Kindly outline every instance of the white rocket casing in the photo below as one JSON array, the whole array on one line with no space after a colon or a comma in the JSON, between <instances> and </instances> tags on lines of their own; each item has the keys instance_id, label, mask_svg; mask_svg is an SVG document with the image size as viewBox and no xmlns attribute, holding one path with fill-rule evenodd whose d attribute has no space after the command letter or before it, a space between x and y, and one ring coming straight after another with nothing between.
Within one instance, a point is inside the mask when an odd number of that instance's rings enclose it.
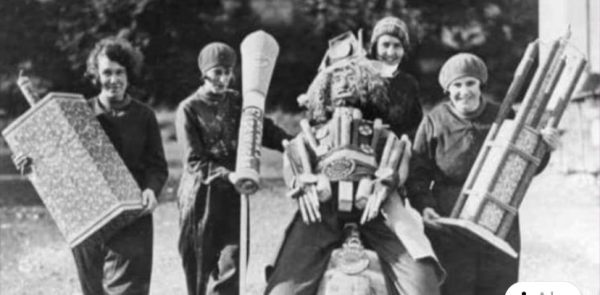
<instances>
[{"instance_id":1,"label":"white rocket casing","mask_svg":"<svg viewBox=\"0 0 600 295\"><path fill-rule=\"evenodd\" d=\"M275 65L279 52L279 46L275 39L269 34L263 31L257 31L248 35L241 44L242 68L242 86L243 104L244 108L248 106L254 106L259 108L264 111L264 106L266 97Z\"/></svg>"},{"instance_id":2,"label":"white rocket casing","mask_svg":"<svg viewBox=\"0 0 600 295\"><path fill-rule=\"evenodd\" d=\"M242 90L243 106L240 123L240 128L238 140L236 171L231 177L238 189L243 192L243 183L250 180L258 187L262 135L265 101L275 65L279 52L279 45L272 36L263 31L257 31L248 35L241 44L242 74Z\"/></svg>"}]
</instances>

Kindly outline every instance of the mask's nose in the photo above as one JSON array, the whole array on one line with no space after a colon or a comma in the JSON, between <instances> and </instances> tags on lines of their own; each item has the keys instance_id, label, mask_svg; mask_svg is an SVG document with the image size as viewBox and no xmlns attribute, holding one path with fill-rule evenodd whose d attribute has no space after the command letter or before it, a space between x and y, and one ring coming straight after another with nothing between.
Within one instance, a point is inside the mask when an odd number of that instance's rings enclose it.
<instances>
[{"instance_id":1,"label":"mask's nose","mask_svg":"<svg viewBox=\"0 0 600 295\"><path fill-rule=\"evenodd\" d=\"M347 90L349 87L350 86L347 78L342 78L340 84L340 88L344 90Z\"/></svg>"}]
</instances>

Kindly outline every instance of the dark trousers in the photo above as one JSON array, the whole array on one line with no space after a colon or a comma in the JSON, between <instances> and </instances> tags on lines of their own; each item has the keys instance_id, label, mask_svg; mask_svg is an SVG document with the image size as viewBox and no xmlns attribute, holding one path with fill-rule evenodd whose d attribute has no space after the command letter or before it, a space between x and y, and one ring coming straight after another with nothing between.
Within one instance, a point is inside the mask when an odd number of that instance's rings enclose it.
<instances>
[{"instance_id":1,"label":"dark trousers","mask_svg":"<svg viewBox=\"0 0 600 295\"><path fill-rule=\"evenodd\" d=\"M331 254L334 249L340 246L343 236L342 229L343 225L338 219L334 209L322 207L323 222L308 225L304 224L298 214L287 231L285 240L267 284L265 294L278 295L313 295L317 292L321 278L325 271ZM372 249L378 254L386 280L389 294L434 295L439 294L437 266L433 260L416 260L412 259L397 236L385 224L384 219L380 216L359 228L363 240L368 248Z\"/></svg>"},{"instance_id":2,"label":"dark trousers","mask_svg":"<svg viewBox=\"0 0 600 295\"><path fill-rule=\"evenodd\" d=\"M181 228L179 240L179 250L186 279L187 290L189 295L238 295L238 283L240 226L240 196L230 184L216 181L209 186L203 186L191 200L180 200Z\"/></svg>"},{"instance_id":3,"label":"dark trousers","mask_svg":"<svg viewBox=\"0 0 600 295\"><path fill-rule=\"evenodd\" d=\"M447 277L441 288L443 295L477 295L481 294L492 295L504 295L508 288L518 280L519 260L511 257L490 245L483 244L455 232L426 228L426 233L442 266L447 271ZM518 221L515 225L506 239L516 251L520 253L518 229Z\"/></svg>"},{"instance_id":4,"label":"dark trousers","mask_svg":"<svg viewBox=\"0 0 600 295\"><path fill-rule=\"evenodd\" d=\"M147 215L140 218L117 233L107 242L102 244L82 245L72 249L83 293L87 295L99 295L104 294L115 295L119 294L128 295L145 295L149 294L152 263L153 233L152 215Z\"/></svg>"}]
</instances>

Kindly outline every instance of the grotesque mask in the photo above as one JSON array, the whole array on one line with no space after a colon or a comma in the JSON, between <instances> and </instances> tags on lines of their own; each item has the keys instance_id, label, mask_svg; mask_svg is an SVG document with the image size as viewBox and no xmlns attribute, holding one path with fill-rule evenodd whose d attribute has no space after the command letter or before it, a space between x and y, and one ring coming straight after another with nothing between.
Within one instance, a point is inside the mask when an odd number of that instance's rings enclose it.
<instances>
[{"instance_id":1,"label":"grotesque mask","mask_svg":"<svg viewBox=\"0 0 600 295\"><path fill-rule=\"evenodd\" d=\"M358 73L354 67L348 65L343 67L337 68L331 73L330 89L331 93L330 96L332 105L336 107L345 106L355 106L359 99L359 94L357 90Z\"/></svg>"}]
</instances>

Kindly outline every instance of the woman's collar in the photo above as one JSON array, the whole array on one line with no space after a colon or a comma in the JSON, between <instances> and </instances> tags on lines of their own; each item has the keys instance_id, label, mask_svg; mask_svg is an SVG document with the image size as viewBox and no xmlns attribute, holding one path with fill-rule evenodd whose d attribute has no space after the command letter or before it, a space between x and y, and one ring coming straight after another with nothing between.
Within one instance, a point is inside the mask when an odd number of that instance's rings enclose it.
<instances>
[{"instance_id":1,"label":"woman's collar","mask_svg":"<svg viewBox=\"0 0 600 295\"><path fill-rule=\"evenodd\" d=\"M108 99L104 98L99 95L98 98L98 105L102 110L107 111L119 111L124 109L130 104L132 100L131 96L126 93L125 92L123 100L119 101L111 101Z\"/></svg>"},{"instance_id":2,"label":"woman's collar","mask_svg":"<svg viewBox=\"0 0 600 295\"><path fill-rule=\"evenodd\" d=\"M389 78L394 77L398 74L399 70L399 63L392 65L386 64L388 63L383 63L382 66L381 73L383 77Z\"/></svg>"},{"instance_id":3,"label":"woman's collar","mask_svg":"<svg viewBox=\"0 0 600 295\"><path fill-rule=\"evenodd\" d=\"M215 106L221 103L224 99L225 93L219 94L212 93L208 91L205 87L201 86L196 92L197 97L203 102L208 105L211 106Z\"/></svg>"}]
</instances>

